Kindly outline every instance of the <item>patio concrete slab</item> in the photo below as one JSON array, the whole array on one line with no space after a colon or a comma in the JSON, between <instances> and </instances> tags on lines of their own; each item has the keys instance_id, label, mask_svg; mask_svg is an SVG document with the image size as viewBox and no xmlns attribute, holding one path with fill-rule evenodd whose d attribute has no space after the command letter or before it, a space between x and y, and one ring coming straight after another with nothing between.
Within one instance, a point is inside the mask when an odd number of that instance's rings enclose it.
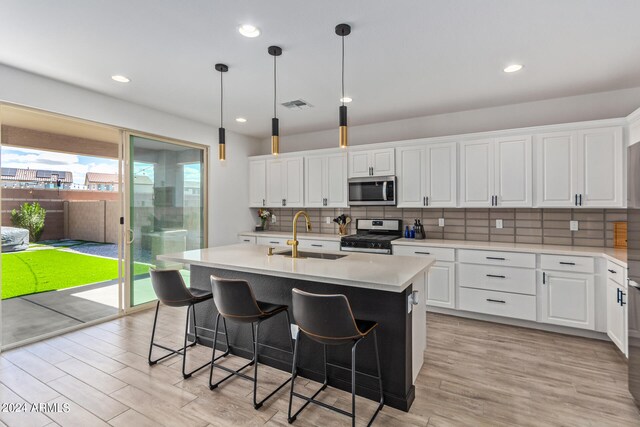
<instances>
[{"instance_id":1,"label":"patio concrete slab","mask_svg":"<svg viewBox=\"0 0 640 427\"><path fill-rule=\"evenodd\" d=\"M2 345L6 345L63 329L83 323L64 315L24 300L21 298L14 298L2 301Z\"/></svg>"}]
</instances>

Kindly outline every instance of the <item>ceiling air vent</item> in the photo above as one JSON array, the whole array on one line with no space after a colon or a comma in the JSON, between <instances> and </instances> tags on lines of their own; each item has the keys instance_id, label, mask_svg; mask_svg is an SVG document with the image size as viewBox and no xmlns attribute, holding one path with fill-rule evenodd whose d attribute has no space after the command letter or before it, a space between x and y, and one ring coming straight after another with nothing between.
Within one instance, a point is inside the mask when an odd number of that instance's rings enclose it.
<instances>
[{"instance_id":1,"label":"ceiling air vent","mask_svg":"<svg viewBox=\"0 0 640 427\"><path fill-rule=\"evenodd\" d=\"M296 109L300 110L304 109L308 109L312 107L312 105L303 100L299 99L295 100L294 100L282 103L281 105L289 109Z\"/></svg>"}]
</instances>

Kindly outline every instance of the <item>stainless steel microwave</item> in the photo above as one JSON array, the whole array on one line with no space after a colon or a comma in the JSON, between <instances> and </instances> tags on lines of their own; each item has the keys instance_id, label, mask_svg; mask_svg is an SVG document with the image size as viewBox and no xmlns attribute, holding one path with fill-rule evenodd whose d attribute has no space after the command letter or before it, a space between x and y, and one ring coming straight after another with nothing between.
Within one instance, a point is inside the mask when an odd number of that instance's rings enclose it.
<instances>
[{"instance_id":1,"label":"stainless steel microwave","mask_svg":"<svg viewBox=\"0 0 640 427\"><path fill-rule=\"evenodd\" d=\"M349 206L356 206L396 205L396 176L379 176L377 177L372 177L352 178L348 180L348 186Z\"/></svg>"}]
</instances>

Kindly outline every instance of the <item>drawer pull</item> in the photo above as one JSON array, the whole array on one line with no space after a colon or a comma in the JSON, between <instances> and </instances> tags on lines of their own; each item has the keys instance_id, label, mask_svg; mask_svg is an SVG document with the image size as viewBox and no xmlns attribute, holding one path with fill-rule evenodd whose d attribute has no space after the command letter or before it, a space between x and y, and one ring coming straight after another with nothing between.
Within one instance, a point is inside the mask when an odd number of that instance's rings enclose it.
<instances>
[{"instance_id":1,"label":"drawer pull","mask_svg":"<svg viewBox=\"0 0 640 427\"><path fill-rule=\"evenodd\" d=\"M491 257L487 256L486 259L491 260L496 260L505 261L506 259L502 257Z\"/></svg>"},{"instance_id":2,"label":"drawer pull","mask_svg":"<svg viewBox=\"0 0 640 427\"><path fill-rule=\"evenodd\" d=\"M489 302L503 303L503 304L507 302L503 300L490 299L488 298L485 300Z\"/></svg>"},{"instance_id":3,"label":"drawer pull","mask_svg":"<svg viewBox=\"0 0 640 427\"><path fill-rule=\"evenodd\" d=\"M574 266L577 265L573 262L564 262L560 261L559 263L562 265L570 265Z\"/></svg>"},{"instance_id":4,"label":"drawer pull","mask_svg":"<svg viewBox=\"0 0 640 427\"><path fill-rule=\"evenodd\" d=\"M246 242L250 242L250 240L249 239L245 239L242 241Z\"/></svg>"},{"instance_id":5,"label":"drawer pull","mask_svg":"<svg viewBox=\"0 0 640 427\"><path fill-rule=\"evenodd\" d=\"M280 242L278 241L271 241L268 243L275 244L280 244Z\"/></svg>"},{"instance_id":6,"label":"drawer pull","mask_svg":"<svg viewBox=\"0 0 640 427\"><path fill-rule=\"evenodd\" d=\"M425 252L417 251L413 253L418 254L429 255L432 253L428 252Z\"/></svg>"},{"instance_id":7,"label":"drawer pull","mask_svg":"<svg viewBox=\"0 0 640 427\"><path fill-rule=\"evenodd\" d=\"M610 269L608 269L608 273L609 272L613 274L617 274L617 271Z\"/></svg>"},{"instance_id":8,"label":"drawer pull","mask_svg":"<svg viewBox=\"0 0 640 427\"><path fill-rule=\"evenodd\" d=\"M503 275L486 274L487 277L495 278L499 278L504 279L507 277Z\"/></svg>"},{"instance_id":9,"label":"drawer pull","mask_svg":"<svg viewBox=\"0 0 640 427\"><path fill-rule=\"evenodd\" d=\"M319 244L312 244L309 246L316 247L323 247L323 245Z\"/></svg>"}]
</instances>

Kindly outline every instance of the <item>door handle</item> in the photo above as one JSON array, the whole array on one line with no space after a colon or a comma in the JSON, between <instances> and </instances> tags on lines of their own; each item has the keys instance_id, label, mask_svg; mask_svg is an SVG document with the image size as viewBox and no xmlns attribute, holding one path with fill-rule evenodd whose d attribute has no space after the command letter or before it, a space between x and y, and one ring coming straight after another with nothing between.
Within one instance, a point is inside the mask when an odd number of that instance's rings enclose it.
<instances>
[{"instance_id":1,"label":"door handle","mask_svg":"<svg viewBox=\"0 0 640 427\"><path fill-rule=\"evenodd\" d=\"M386 201L387 201L387 185L388 181L385 180L383 183L382 191L383 193L383 200Z\"/></svg>"},{"instance_id":2,"label":"door handle","mask_svg":"<svg viewBox=\"0 0 640 427\"><path fill-rule=\"evenodd\" d=\"M426 201L425 206L428 206L429 204L429 198L430 197L426 196Z\"/></svg>"},{"instance_id":3,"label":"door handle","mask_svg":"<svg viewBox=\"0 0 640 427\"><path fill-rule=\"evenodd\" d=\"M574 205L577 206L578 206L578 196L579 195L575 194L575 198Z\"/></svg>"},{"instance_id":4,"label":"door handle","mask_svg":"<svg viewBox=\"0 0 640 427\"><path fill-rule=\"evenodd\" d=\"M127 240L126 244L129 245L133 243L135 239L134 231L131 229L128 230L130 236L130 240Z\"/></svg>"},{"instance_id":5,"label":"door handle","mask_svg":"<svg viewBox=\"0 0 640 427\"><path fill-rule=\"evenodd\" d=\"M546 284L546 272L543 272L543 278L542 283L545 284Z\"/></svg>"},{"instance_id":6,"label":"door handle","mask_svg":"<svg viewBox=\"0 0 640 427\"><path fill-rule=\"evenodd\" d=\"M264 207L266 203L265 199L262 199L262 203L263 207Z\"/></svg>"},{"instance_id":7,"label":"door handle","mask_svg":"<svg viewBox=\"0 0 640 427\"><path fill-rule=\"evenodd\" d=\"M426 197L423 197L423 206L426 206Z\"/></svg>"},{"instance_id":8,"label":"door handle","mask_svg":"<svg viewBox=\"0 0 640 427\"><path fill-rule=\"evenodd\" d=\"M579 205L582 206L582 194L579 194Z\"/></svg>"},{"instance_id":9,"label":"door handle","mask_svg":"<svg viewBox=\"0 0 640 427\"><path fill-rule=\"evenodd\" d=\"M621 292L620 288L617 288L617 303L620 304L621 300Z\"/></svg>"},{"instance_id":10,"label":"door handle","mask_svg":"<svg viewBox=\"0 0 640 427\"><path fill-rule=\"evenodd\" d=\"M620 297L620 305L623 306L627 304L624 300L624 298L626 295L627 294L622 291L621 290Z\"/></svg>"}]
</instances>

